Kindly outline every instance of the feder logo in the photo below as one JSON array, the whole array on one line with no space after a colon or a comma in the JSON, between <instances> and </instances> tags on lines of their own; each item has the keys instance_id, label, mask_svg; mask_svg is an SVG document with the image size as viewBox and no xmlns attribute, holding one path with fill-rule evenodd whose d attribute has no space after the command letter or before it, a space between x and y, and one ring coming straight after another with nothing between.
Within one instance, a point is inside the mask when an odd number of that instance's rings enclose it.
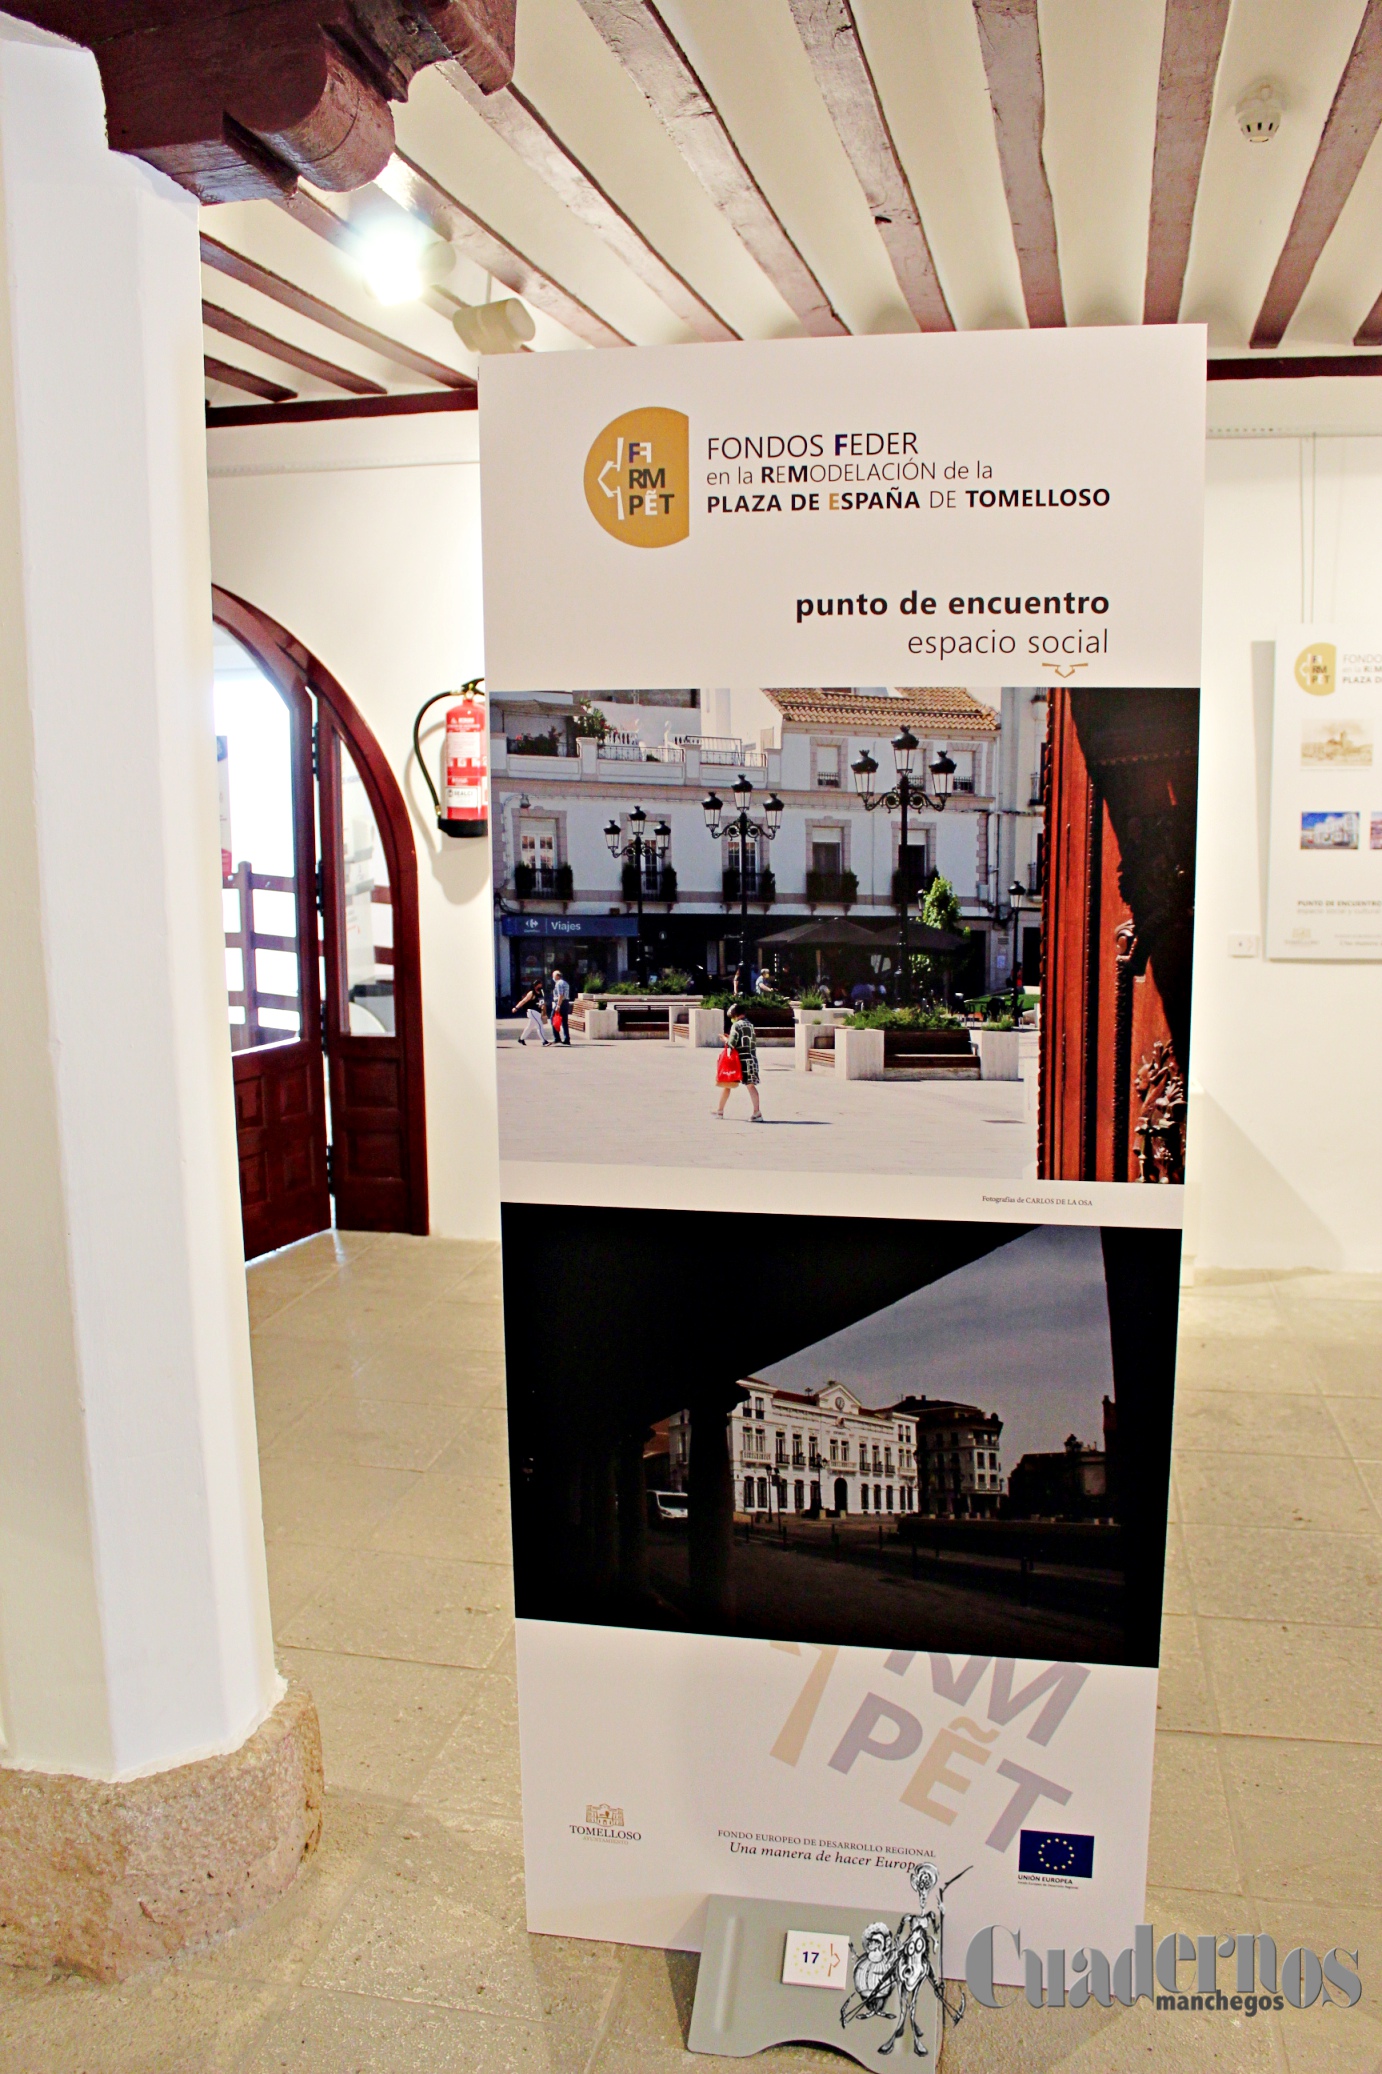
<instances>
[{"instance_id":1,"label":"feder logo","mask_svg":"<svg viewBox=\"0 0 1382 2074\"><path fill-rule=\"evenodd\" d=\"M1294 670L1297 683L1306 692L1319 696L1331 694L1336 688L1336 650L1334 644L1320 641L1301 651L1296 660Z\"/></svg>"},{"instance_id":2,"label":"feder logo","mask_svg":"<svg viewBox=\"0 0 1382 2074\"><path fill-rule=\"evenodd\" d=\"M689 421L681 411L649 406L623 414L605 427L590 447L584 470L585 497L594 518L608 534L625 544L645 548L665 547L686 539L689 531Z\"/></svg>"}]
</instances>

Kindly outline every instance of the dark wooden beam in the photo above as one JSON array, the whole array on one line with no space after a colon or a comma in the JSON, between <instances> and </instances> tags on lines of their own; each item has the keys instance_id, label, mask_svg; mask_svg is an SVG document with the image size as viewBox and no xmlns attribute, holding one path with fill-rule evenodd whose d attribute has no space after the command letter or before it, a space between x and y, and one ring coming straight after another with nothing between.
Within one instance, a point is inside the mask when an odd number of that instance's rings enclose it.
<instances>
[{"instance_id":1,"label":"dark wooden beam","mask_svg":"<svg viewBox=\"0 0 1382 2074\"><path fill-rule=\"evenodd\" d=\"M1201 171L1212 109L1215 82L1231 0L1166 0L1157 107L1143 321L1151 325L1178 321Z\"/></svg>"},{"instance_id":2,"label":"dark wooden beam","mask_svg":"<svg viewBox=\"0 0 1382 2074\"><path fill-rule=\"evenodd\" d=\"M204 299L202 306L203 323L208 328L258 350L302 372L359 396L382 396L388 393L384 386L283 340L227 310Z\"/></svg>"},{"instance_id":3,"label":"dark wooden beam","mask_svg":"<svg viewBox=\"0 0 1382 2074\"><path fill-rule=\"evenodd\" d=\"M791 10L819 88L889 256L904 301L923 331L952 330L953 320L943 294L917 204L898 153L848 0L790 0Z\"/></svg>"},{"instance_id":4,"label":"dark wooden beam","mask_svg":"<svg viewBox=\"0 0 1382 2074\"><path fill-rule=\"evenodd\" d=\"M371 181L387 162L395 140L389 102L405 100L416 72L437 62L459 61L483 93L504 87L513 74L515 0L254 0L121 0L16 0L11 13L92 48L102 78L110 146L146 158L207 202L265 197L291 190L300 176L327 190L347 191Z\"/></svg>"},{"instance_id":5,"label":"dark wooden beam","mask_svg":"<svg viewBox=\"0 0 1382 2074\"><path fill-rule=\"evenodd\" d=\"M1278 346L1305 291L1316 264L1354 186L1382 120L1382 0L1367 0L1355 42L1342 74L1283 247L1249 341L1254 349Z\"/></svg>"},{"instance_id":6,"label":"dark wooden beam","mask_svg":"<svg viewBox=\"0 0 1382 2074\"><path fill-rule=\"evenodd\" d=\"M1212 381L1294 379L1371 376L1382 375L1382 353L1372 354L1333 354L1311 355L1279 354L1269 358L1227 356L1208 359L1207 380Z\"/></svg>"},{"instance_id":7,"label":"dark wooden beam","mask_svg":"<svg viewBox=\"0 0 1382 2074\"><path fill-rule=\"evenodd\" d=\"M1379 296L1352 340L1355 347L1364 348L1382 346L1382 295Z\"/></svg>"},{"instance_id":8,"label":"dark wooden beam","mask_svg":"<svg viewBox=\"0 0 1382 2074\"><path fill-rule=\"evenodd\" d=\"M692 171L810 336L840 335L846 330L816 278L745 162L709 93L653 0L580 0L586 14L642 92Z\"/></svg>"},{"instance_id":9,"label":"dark wooden beam","mask_svg":"<svg viewBox=\"0 0 1382 2074\"><path fill-rule=\"evenodd\" d=\"M447 77L489 125L583 223L594 229L625 263L701 340L722 343L739 335L646 238L635 223L515 86L486 97L457 68L449 68Z\"/></svg>"},{"instance_id":10,"label":"dark wooden beam","mask_svg":"<svg viewBox=\"0 0 1382 2074\"><path fill-rule=\"evenodd\" d=\"M1042 153L1044 122L1044 76L1040 42L1037 0L973 0L1001 167L1029 324L1034 328L1058 327L1066 323L1053 204Z\"/></svg>"},{"instance_id":11,"label":"dark wooden beam","mask_svg":"<svg viewBox=\"0 0 1382 2074\"><path fill-rule=\"evenodd\" d=\"M202 264L213 268L405 369L454 390L474 391L472 377L445 365L358 321L300 287L203 233L201 239Z\"/></svg>"},{"instance_id":12,"label":"dark wooden beam","mask_svg":"<svg viewBox=\"0 0 1382 2074\"><path fill-rule=\"evenodd\" d=\"M207 429L270 424L430 414L438 412L473 411L478 407L474 390L468 394L456 391L397 394L379 398L351 399L307 399L279 405L247 406L206 406Z\"/></svg>"},{"instance_id":13,"label":"dark wooden beam","mask_svg":"<svg viewBox=\"0 0 1382 2074\"><path fill-rule=\"evenodd\" d=\"M204 369L207 379L240 389L274 404L281 404L294 400L296 392L264 377L207 355L204 358Z\"/></svg>"}]
</instances>

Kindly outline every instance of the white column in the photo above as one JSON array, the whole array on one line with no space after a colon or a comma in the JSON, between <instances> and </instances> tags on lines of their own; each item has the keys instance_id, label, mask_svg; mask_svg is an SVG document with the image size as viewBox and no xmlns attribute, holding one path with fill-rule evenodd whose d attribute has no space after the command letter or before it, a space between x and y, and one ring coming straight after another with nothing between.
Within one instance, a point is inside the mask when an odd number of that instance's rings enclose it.
<instances>
[{"instance_id":1,"label":"white column","mask_svg":"<svg viewBox=\"0 0 1382 2074\"><path fill-rule=\"evenodd\" d=\"M106 151L102 97L93 58L0 18L0 884L5 892L0 1028L0 1719L4 1765L112 1780L237 1748L266 1718L283 1690L274 1669L259 1499L226 1018L215 797L197 205L156 172Z\"/></svg>"}]
</instances>

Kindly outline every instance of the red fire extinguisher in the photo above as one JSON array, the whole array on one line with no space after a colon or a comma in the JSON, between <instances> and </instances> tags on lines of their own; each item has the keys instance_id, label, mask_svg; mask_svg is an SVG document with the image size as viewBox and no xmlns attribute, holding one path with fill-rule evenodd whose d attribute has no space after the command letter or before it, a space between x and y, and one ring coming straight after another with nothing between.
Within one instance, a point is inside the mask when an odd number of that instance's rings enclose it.
<instances>
[{"instance_id":1,"label":"red fire extinguisher","mask_svg":"<svg viewBox=\"0 0 1382 2074\"><path fill-rule=\"evenodd\" d=\"M443 692L428 701L418 713L414 727L414 750L437 812L439 830L453 837L484 836L488 831L490 789L485 701L479 689L481 678L464 684L458 692ZM444 698L452 701L447 710L442 772L442 791L440 795L421 751L420 731L426 713Z\"/></svg>"}]
</instances>

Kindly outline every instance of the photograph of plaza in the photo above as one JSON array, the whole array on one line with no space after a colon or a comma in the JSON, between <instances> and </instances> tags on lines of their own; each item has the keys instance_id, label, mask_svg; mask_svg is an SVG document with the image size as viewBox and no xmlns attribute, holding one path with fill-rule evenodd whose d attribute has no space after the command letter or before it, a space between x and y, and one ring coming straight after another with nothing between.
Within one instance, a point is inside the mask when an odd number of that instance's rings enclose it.
<instances>
[{"instance_id":1,"label":"photograph of plaza","mask_svg":"<svg viewBox=\"0 0 1382 2074\"><path fill-rule=\"evenodd\" d=\"M1178 1233L820 1218L507 1206L503 1214L517 1612L523 1617L740 1634L786 1641L960 1650L1111 1662L1155 1662L1165 1527L1179 1257ZM704 1292L704 1328L672 1327L673 1290ZM529 1360L524 1340L539 1315L546 1358Z\"/></svg>"},{"instance_id":2,"label":"photograph of plaza","mask_svg":"<svg viewBox=\"0 0 1382 2074\"><path fill-rule=\"evenodd\" d=\"M1179 1181L1183 1175L1198 708L1196 691L1081 692L1058 685L993 690L870 688L491 695L500 1155L509 1163L942 1178ZM1112 1102L1090 1103L1093 1085L1113 1085Z\"/></svg>"}]
</instances>

